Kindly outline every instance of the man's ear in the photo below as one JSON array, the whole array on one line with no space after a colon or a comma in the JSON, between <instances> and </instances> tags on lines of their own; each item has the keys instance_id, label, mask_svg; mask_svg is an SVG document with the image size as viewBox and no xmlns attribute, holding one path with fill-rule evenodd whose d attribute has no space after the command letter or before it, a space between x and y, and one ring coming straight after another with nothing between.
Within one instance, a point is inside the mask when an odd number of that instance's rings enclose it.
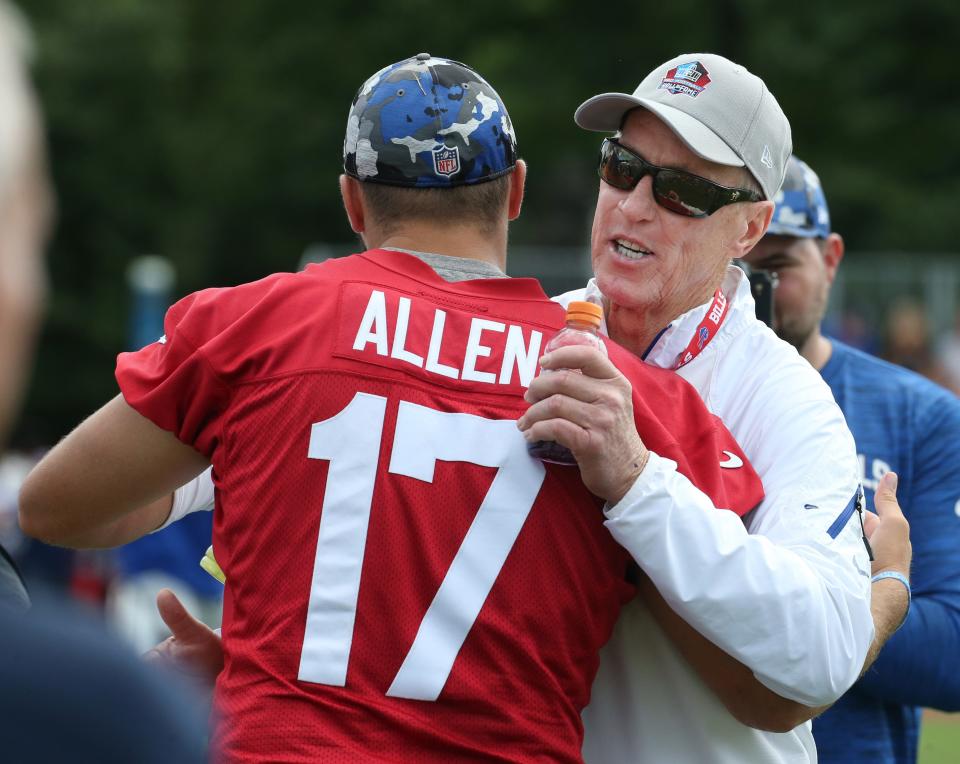
<instances>
[{"instance_id":1,"label":"man's ear","mask_svg":"<svg viewBox=\"0 0 960 764\"><path fill-rule=\"evenodd\" d=\"M352 230L361 237L366 227L366 219L364 203L359 181L345 174L340 174L339 181L341 194L346 214Z\"/></svg>"},{"instance_id":2,"label":"man's ear","mask_svg":"<svg viewBox=\"0 0 960 764\"><path fill-rule=\"evenodd\" d=\"M747 216L738 238L735 242L735 247L739 252L736 257L742 258L749 253L765 234L772 219L775 205L772 201L760 201L749 204Z\"/></svg>"},{"instance_id":3,"label":"man's ear","mask_svg":"<svg viewBox=\"0 0 960 764\"><path fill-rule=\"evenodd\" d=\"M845 253L845 243L841 236L837 233L831 232L824 241L822 248L829 283L833 283L836 275L837 269Z\"/></svg>"},{"instance_id":4,"label":"man's ear","mask_svg":"<svg viewBox=\"0 0 960 764\"><path fill-rule=\"evenodd\" d=\"M525 189L526 172L527 168L524 160L518 159L515 167L510 177L510 187L508 203L508 220L512 221L518 218L520 213Z\"/></svg>"}]
</instances>

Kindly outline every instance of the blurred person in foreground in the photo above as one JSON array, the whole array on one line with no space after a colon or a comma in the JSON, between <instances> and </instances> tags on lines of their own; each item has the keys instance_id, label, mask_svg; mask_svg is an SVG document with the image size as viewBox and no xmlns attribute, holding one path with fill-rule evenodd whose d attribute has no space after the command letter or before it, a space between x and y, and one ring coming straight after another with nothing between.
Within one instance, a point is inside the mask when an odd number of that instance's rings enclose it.
<instances>
[{"instance_id":1,"label":"blurred person in foreground","mask_svg":"<svg viewBox=\"0 0 960 764\"><path fill-rule=\"evenodd\" d=\"M32 363L35 340L46 292L46 278L42 257L53 215L53 198L46 171L39 107L25 71L25 61L30 45L25 23L13 7L5 2L1 6L0 49L0 184L0 323L4 331L0 349L0 442L5 442L21 400Z\"/></svg>"},{"instance_id":2,"label":"blurred person in foreground","mask_svg":"<svg viewBox=\"0 0 960 764\"><path fill-rule=\"evenodd\" d=\"M478 74L456 62L421 54L383 69L361 86L349 111L340 186L347 217L368 251L232 288L207 290L184 297L167 312L163 338L117 360L121 395L96 412L48 454L23 485L20 511L23 528L48 540L78 544L126 541L176 518L168 506L147 505L211 465L217 493L213 544L226 577L222 666L215 689L217 754L229 761L580 761L581 715L600 654L623 602L635 591L626 578L630 557L604 526L600 498L617 504L656 450L674 466L657 473L674 476L711 506L703 525L746 513L762 499L762 486L738 445L683 379L645 366L613 343L586 366L593 382L627 397L628 434L613 463L547 466L530 455L516 424L546 336L563 325L563 312L533 280L505 277L508 223L520 213L525 177L508 113L494 90ZM619 505L624 524L647 508Z\"/></svg>"},{"instance_id":3,"label":"blurred person in foreground","mask_svg":"<svg viewBox=\"0 0 960 764\"><path fill-rule=\"evenodd\" d=\"M813 370L755 320L748 285L728 261L753 247L767 226L790 148L787 122L760 81L723 58L696 53L658 67L632 96L618 95L593 98L606 114L577 113L581 125L623 132L603 145L593 249L596 278L586 292L605 304L610 335L648 362L687 378L713 411L725 416L759 463L768 497L747 523L715 510L709 498L674 479L671 465L653 454L635 481L619 454L635 435L622 431L625 391L598 382L590 367L597 361L583 348L566 348L544 360L548 368L581 368L585 374L547 374L531 382L528 399L536 402L519 423L532 439L558 439L572 447L583 470L628 470L632 497L606 508L607 526L640 564L642 599L626 606L604 659L585 714L587 761L813 761L815 753L807 719L850 685L906 612L906 591L884 579L873 584L877 639L872 642L869 567L856 513L858 492L854 444L830 395ZM176 637L158 652L183 658L210 676L221 667L217 636L191 619L166 593L159 604ZM879 554L875 568L909 569L909 545L890 481L876 499L884 520L873 537ZM718 126L760 112L760 123L740 127L752 139L720 139L701 119ZM713 91L699 85L706 112L680 113L694 101L682 88L716 81ZM709 162L684 146L674 121L694 133L691 139L717 159ZM193 483L176 493L175 513L204 507L181 498L200 495ZM719 149L725 143L740 146L751 167L729 149ZM737 469L738 459L724 459L725 468ZM661 82L678 88L658 94ZM755 370L753 378L742 379L743 368ZM644 157L668 168L646 165Z\"/></svg>"},{"instance_id":4,"label":"blurred person in foreground","mask_svg":"<svg viewBox=\"0 0 960 764\"><path fill-rule=\"evenodd\" d=\"M155 764L174 761L195 764L205 761L204 725L199 722L197 708L91 620L69 612L68 604L40 604L27 612L28 596L8 557L0 556L0 759L21 764L69 761L96 764L122 764L133 761ZM19 404L31 364L34 340L46 290L43 253L52 222L53 198L45 164L40 111L26 70L31 40L26 23L14 7L0 0L0 444L4 443Z\"/></svg>"},{"instance_id":5,"label":"blurred person in foreground","mask_svg":"<svg viewBox=\"0 0 960 764\"><path fill-rule=\"evenodd\" d=\"M28 28L19 11L4 0L0 5L0 448L4 447L21 401L32 364L34 345L45 298L46 282L43 254L51 227L54 204L46 166L41 115L27 70L32 44ZM5 550L0 550L0 601L26 607L29 603L29 596L12 559Z\"/></svg>"},{"instance_id":6,"label":"blurred person in foreground","mask_svg":"<svg viewBox=\"0 0 960 764\"><path fill-rule=\"evenodd\" d=\"M960 711L960 673L955 669L960 650L960 518L956 515L960 491L960 452L955 445L960 429L960 400L918 374L890 364L821 334L821 327L831 287L844 254L844 239L831 229L827 203L817 175L802 161L792 156L768 233L745 258L752 268L777 273L774 328L824 377L845 415L856 441L862 481L870 504L883 476L892 470L900 476L898 493L911 527L913 562L911 574L913 601L904 624L885 647L876 663L846 695L813 723L820 761L826 764L907 764L916 761L922 706L949 711Z\"/></svg>"}]
</instances>

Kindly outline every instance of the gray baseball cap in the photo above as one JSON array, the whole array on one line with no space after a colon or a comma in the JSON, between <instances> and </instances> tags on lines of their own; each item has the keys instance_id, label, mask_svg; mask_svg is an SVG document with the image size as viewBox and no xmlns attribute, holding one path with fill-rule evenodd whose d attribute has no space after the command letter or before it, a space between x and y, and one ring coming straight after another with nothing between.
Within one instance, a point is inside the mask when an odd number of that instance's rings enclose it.
<instances>
[{"instance_id":1,"label":"gray baseball cap","mask_svg":"<svg viewBox=\"0 0 960 764\"><path fill-rule=\"evenodd\" d=\"M604 93L588 99L577 109L574 119L581 128L595 131L614 132L620 129L627 111L639 107L646 108L657 116L699 157L724 165L746 167L758 181L766 199L773 199L782 184L792 147L790 125L781 108L762 80L743 67L719 55L706 53L692 53L678 56L657 67L640 83L632 95L621 93Z\"/></svg>"}]
</instances>

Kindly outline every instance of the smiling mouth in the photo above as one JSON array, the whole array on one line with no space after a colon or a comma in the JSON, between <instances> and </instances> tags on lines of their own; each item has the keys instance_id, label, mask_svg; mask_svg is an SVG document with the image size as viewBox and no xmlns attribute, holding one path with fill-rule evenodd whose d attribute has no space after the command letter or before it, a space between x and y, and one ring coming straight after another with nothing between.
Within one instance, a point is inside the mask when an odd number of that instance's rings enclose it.
<instances>
[{"instance_id":1,"label":"smiling mouth","mask_svg":"<svg viewBox=\"0 0 960 764\"><path fill-rule=\"evenodd\" d=\"M618 239L613 242L615 251L624 259L638 261L652 254L649 250L645 250L637 243L622 239Z\"/></svg>"}]
</instances>

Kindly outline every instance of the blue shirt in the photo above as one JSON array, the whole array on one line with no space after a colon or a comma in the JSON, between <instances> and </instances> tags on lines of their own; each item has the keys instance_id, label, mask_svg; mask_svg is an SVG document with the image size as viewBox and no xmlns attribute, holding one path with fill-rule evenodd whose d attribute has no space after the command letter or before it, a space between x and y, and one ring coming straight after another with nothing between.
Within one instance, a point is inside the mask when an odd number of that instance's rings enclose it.
<instances>
[{"instance_id":1,"label":"blue shirt","mask_svg":"<svg viewBox=\"0 0 960 764\"><path fill-rule=\"evenodd\" d=\"M913 602L907 621L884 647L878 660L862 679L826 713L814 721L813 729L821 764L904 764L916 761L922 705L952 711L960 709L960 513L960 399L921 376L832 340L833 354L821 372L844 413L856 442L868 508L874 509L874 494L880 477L890 469L898 474L898 499L909 522L913 551L912 578Z\"/></svg>"}]
</instances>

